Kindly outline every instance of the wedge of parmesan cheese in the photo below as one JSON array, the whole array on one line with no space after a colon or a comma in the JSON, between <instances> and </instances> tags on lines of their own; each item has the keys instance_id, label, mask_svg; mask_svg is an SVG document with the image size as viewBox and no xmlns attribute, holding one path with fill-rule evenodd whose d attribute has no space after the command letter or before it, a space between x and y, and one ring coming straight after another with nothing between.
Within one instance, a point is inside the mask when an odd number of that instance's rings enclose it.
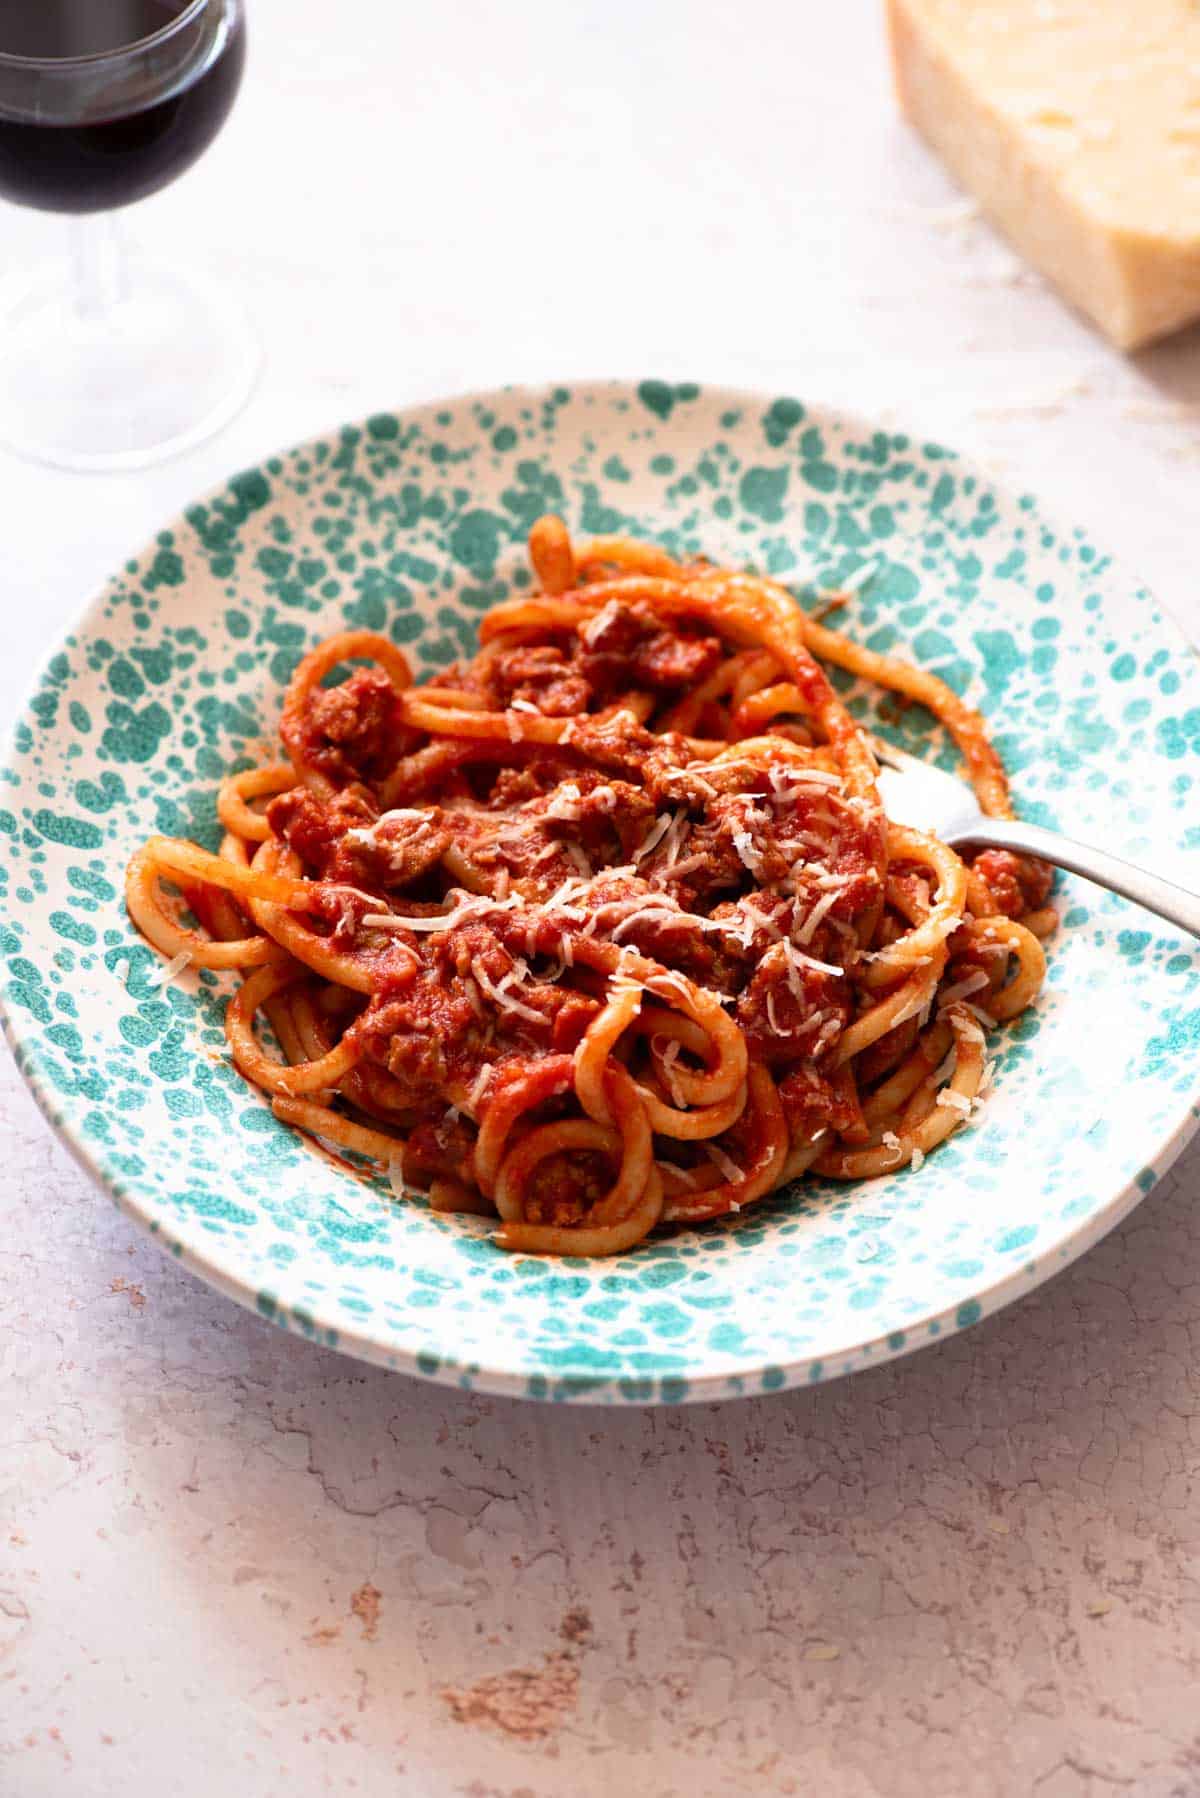
<instances>
[{"instance_id":1,"label":"wedge of parmesan cheese","mask_svg":"<svg viewBox=\"0 0 1200 1798\"><path fill-rule=\"evenodd\" d=\"M1200 8L1190 0L887 0L896 87L905 113L1018 250L1122 348L1136 348L1200 316Z\"/></svg>"}]
</instances>

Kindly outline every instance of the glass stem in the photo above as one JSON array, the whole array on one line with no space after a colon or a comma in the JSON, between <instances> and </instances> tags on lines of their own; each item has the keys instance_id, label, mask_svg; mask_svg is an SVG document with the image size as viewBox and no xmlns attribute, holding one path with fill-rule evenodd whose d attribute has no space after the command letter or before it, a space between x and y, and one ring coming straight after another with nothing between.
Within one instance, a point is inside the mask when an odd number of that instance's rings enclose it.
<instances>
[{"instance_id":1,"label":"glass stem","mask_svg":"<svg viewBox=\"0 0 1200 1798\"><path fill-rule=\"evenodd\" d=\"M127 275L124 255L115 217L110 212L79 217L71 221L71 256L75 308L80 319L90 323L108 315L121 303L127 292Z\"/></svg>"}]
</instances>

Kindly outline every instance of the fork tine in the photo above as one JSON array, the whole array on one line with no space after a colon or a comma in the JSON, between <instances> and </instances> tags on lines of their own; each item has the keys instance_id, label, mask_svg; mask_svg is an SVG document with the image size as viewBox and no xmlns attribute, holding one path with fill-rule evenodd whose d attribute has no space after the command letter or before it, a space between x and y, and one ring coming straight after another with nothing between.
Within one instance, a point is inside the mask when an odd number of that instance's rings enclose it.
<instances>
[{"instance_id":1,"label":"fork tine","mask_svg":"<svg viewBox=\"0 0 1200 1798\"><path fill-rule=\"evenodd\" d=\"M910 769L925 772L929 771L929 765L907 752L898 748L880 737L873 735L868 740L877 759L881 764L893 767L901 771Z\"/></svg>"}]
</instances>

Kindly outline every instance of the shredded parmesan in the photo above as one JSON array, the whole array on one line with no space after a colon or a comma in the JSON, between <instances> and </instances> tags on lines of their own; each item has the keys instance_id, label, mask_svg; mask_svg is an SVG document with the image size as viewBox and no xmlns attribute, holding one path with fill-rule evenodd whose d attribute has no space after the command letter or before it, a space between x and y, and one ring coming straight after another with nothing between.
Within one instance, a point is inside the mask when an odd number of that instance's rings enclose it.
<instances>
[{"instance_id":1,"label":"shredded parmesan","mask_svg":"<svg viewBox=\"0 0 1200 1798\"><path fill-rule=\"evenodd\" d=\"M464 1108L469 1112L477 1111L491 1083L494 1070L492 1066L484 1064L480 1069L465 1102Z\"/></svg>"},{"instance_id":2,"label":"shredded parmesan","mask_svg":"<svg viewBox=\"0 0 1200 1798\"><path fill-rule=\"evenodd\" d=\"M156 990L172 982L191 964L193 957L190 952L184 950L179 952L168 962L161 966L148 976L146 984L149 989Z\"/></svg>"},{"instance_id":3,"label":"shredded parmesan","mask_svg":"<svg viewBox=\"0 0 1200 1798\"><path fill-rule=\"evenodd\" d=\"M937 1094L936 1104L941 1107L957 1111L963 1117L967 1117L971 1110L971 1101L966 1095L949 1088L945 1088Z\"/></svg>"},{"instance_id":4,"label":"shredded parmesan","mask_svg":"<svg viewBox=\"0 0 1200 1798\"><path fill-rule=\"evenodd\" d=\"M540 709L529 700L521 698L513 698L510 702L510 709L528 714L540 715Z\"/></svg>"},{"instance_id":5,"label":"shredded parmesan","mask_svg":"<svg viewBox=\"0 0 1200 1798\"><path fill-rule=\"evenodd\" d=\"M651 828L633 854L633 862L638 863L655 848L672 825L673 814L665 813L659 815Z\"/></svg>"},{"instance_id":6,"label":"shredded parmesan","mask_svg":"<svg viewBox=\"0 0 1200 1798\"><path fill-rule=\"evenodd\" d=\"M718 789L699 771L710 766L704 763L689 763L681 767L666 770L662 776L664 783L669 784L678 780L686 779L707 798L714 799L718 796Z\"/></svg>"},{"instance_id":7,"label":"shredded parmesan","mask_svg":"<svg viewBox=\"0 0 1200 1798\"><path fill-rule=\"evenodd\" d=\"M405 1188L402 1169L402 1151L391 1155L388 1164L388 1180L393 1196L400 1201L405 1201L408 1195Z\"/></svg>"},{"instance_id":8,"label":"shredded parmesan","mask_svg":"<svg viewBox=\"0 0 1200 1798\"><path fill-rule=\"evenodd\" d=\"M597 731L602 733L619 732L623 726L632 726L636 728L638 724L638 719L632 710L627 707L621 707L607 719L596 725Z\"/></svg>"},{"instance_id":9,"label":"shredded parmesan","mask_svg":"<svg viewBox=\"0 0 1200 1798\"><path fill-rule=\"evenodd\" d=\"M866 586L879 573L880 563L879 558L873 558L852 574L841 581L830 596L854 595Z\"/></svg>"},{"instance_id":10,"label":"shredded parmesan","mask_svg":"<svg viewBox=\"0 0 1200 1798\"><path fill-rule=\"evenodd\" d=\"M388 912L367 912L362 919L363 926L379 930L409 930L415 932L441 932L455 927L469 917L478 916L492 910L510 910L519 907L521 902L517 895L511 894L497 899L484 895L462 896L451 911L423 916L413 916Z\"/></svg>"},{"instance_id":11,"label":"shredded parmesan","mask_svg":"<svg viewBox=\"0 0 1200 1798\"><path fill-rule=\"evenodd\" d=\"M674 863L665 869L654 871L653 880L657 883L664 882L668 879L678 879L704 865L705 857L699 853Z\"/></svg>"},{"instance_id":12,"label":"shredded parmesan","mask_svg":"<svg viewBox=\"0 0 1200 1798\"><path fill-rule=\"evenodd\" d=\"M662 842L662 846L666 856L667 867L673 867L678 863L679 854L688 826L687 812L681 809L672 816L668 830Z\"/></svg>"},{"instance_id":13,"label":"shredded parmesan","mask_svg":"<svg viewBox=\"0 0 1200 1798\"><path fill-rule=\"evenodd\" d=\"M757 876L763 867L761 857L748 830L744 829L733 833L732 840L733 846L740 859L749 871Z\"/></svg>"},{"instance_id":14,"label":"shredded parmesan","mask_svg":"<svg viewBox=\"0 0 1200 1798\"><path fill-rule=\"evenodd\" d=\"M493 982L478 960L474 959L471 965L471 973L481 988L498 1006L536 1024L542 1024L546 1021L543 1015L514 997L507 989L518 976L515 968L504 975L499 982Z\"/></svg>"},{"instance_id":15,"label":"shredded parmesan","mask_svg":"<svg viewBox=\"0 0 1200 1798\"><path fill-rule=\"evenodd\" d=\"M827 913L837 901L841 888L825 891L816 902L801 928L795 932L795 940L802 944L810 943L816 930Z\"/></svg>"},{"instance_id":16,"label":"shredded parmesan","mask_svg":"<svg viewBox=\"0 0 1200 1798\"><path fill-rule=\"evenodd\" d=\"M659 1156L657 1160L659 1168L674 1175L688 1188L694 1188L696 1177L694 1170L686 1169Z\"/></svg>"},{"instance_id":17,"label":"shredded parmesan","mask_svg":"<svg viewBox=\"0 0 1200 1798\"><path fill-rule=\"evenodd\" d=\"M785 940L783 946L785 954L792 965L798 967L803 966L815 971L840 978L844 976L844 968L821 961L802 952L795 944Z\"/></svg>"},{"instance_id":18,"label":"shredded parmesan","mask_svg":"<svg viewBox=\"0 0 1200 1798\"><path fill-rule=\"evenodd\" d=\"M914 1172L919 1172L923 1166L926 1158L924 1153L919 1147L913 1146L911 1158L911 1167Z\"/></svg>"},{"instance_id":19,"label":"shredded parmesan","mask_svg":"<svg viewBox=\"0 0 1200 1798\"><path fill-rule=\"evenodd\" d=\"M412 807L404 807L385 811L369 826L348 829L345 833L344 841L358 845L375 847L379 846L377 832L385 825L402 821L417 820L418 828L414 835L421 835L432 827L432 818L428 811Z\"/></svg>"},{"instance_id":20,"label":"shredded parmesan","mask_svg":"<svg viewBox=\"0 0 1200 1798\"><path fill-rule=\"evenodd\" d=\"M772 918L760 910L755 895L746 895L739 903L738 909L746 914L751 927L751 935L755 925L760 926L766 931L771 940L777 942L782 940L782 933ZM749 946L749 936L745 940L745 946Z\"/></svg>"},{"instance_id":21,"label":"shredded parmesan","mask_svg":"<svg viewBox=\"0 0 1200 1798\"><path fill-rule=\"evenodd\" d=\"M989 977L983 970L976 970L949 988L943 990L940 995L940 1007L943 1009L990 984Z\"/></svg>"},{"instance_id":22,"label":"shredded parmesan","mask_svg":"<svg viewBox=\"0 0 1200 1798\"><path fill-rule=\"evenodd\" d=\"M650 923L665 926L691 925L692 920L684 912L656 906L652 901L659 896L655 894L640 902L608 931L613 943L619 942L624 934L640 923Z\"/></svg>"},{"instance_id":23,"label":"shredded parmesan","mask_svg":"<svg viewBox=\"0 0 1200 1798\"><path fill-rule=\"evenodd\" d=\"M544 818L559 821L578 821L581 815L580 806L582 797L579 787L574 783L565 783L558 788L543 814Z\"/></svg>"},{"instance_id":24,"label":"shredded parmesan","mask_svg":"<svg viewBox=\"0 0 1200 1798\"><path fill-rule=\"evenodd\" d=\"M612 624L618 621L621 615L622 608L617 600L611 598L596 615L580 628L578 635L589 650Z\"/></svg>"},{"instance_id":25,"label":"shredded parmesan","mask_svg":"<svg viewBox=\"0 0 1200 1798\"><path fill-rule=\"evenodd\" d=\"M745 1179L742 1171L730 1157L714 1143L705 1142L700 1145L708 1157L730 1183L740 1184Z\"/></svg>"},{"instance_id":26,"label":"shredded parmesan","mask_svg":"<svg viewBox=\"0 0 1200 1798\"><path fill-rule=\"evenodd\" d=\"M802 764L773 763L768 766L767 773L776 799L788 803L816 790L825 791L841 790L842 777L830 771Z\"/></svg>"},{"instance_id":27,"label":"shredded parmesan","mask_svg":"<svg viewBox=\"0 0 1200 1798\"><path fill-rule=\"evenodd\" d=\"M678 1109L683 1103L683 1095L678 1085L676 1065L680 1052L680 1044L676 1040L670 1039L661 1055L662 1073L673 1103Z\"/></svg>"},{"instance_id":28,"label":"shredded parmesan","mask_svg":"<svg viewBox=\"0 0 1200 1798\"><path fill-rule=\"evenodd\" d=\"M644 995L644 988L642 984L630 975L623 973L618 973L612 982L610 989L610 997L616 997L631 993L635 999L635 1011L640 1011Z\"/></svg>"}]
</instances>

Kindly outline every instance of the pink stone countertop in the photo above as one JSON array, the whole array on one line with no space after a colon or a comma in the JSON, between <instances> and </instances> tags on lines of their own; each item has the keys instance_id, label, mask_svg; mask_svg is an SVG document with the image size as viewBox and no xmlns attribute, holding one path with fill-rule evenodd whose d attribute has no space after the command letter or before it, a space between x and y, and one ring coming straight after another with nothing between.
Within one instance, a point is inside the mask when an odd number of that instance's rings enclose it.
<instances>
[{"instance_id":1,"label":"pink stone countertop","mask_svg":"<svg viewBox=\"0 0 1200 1798\"><path fill-rule=\"evenodd\" d=\"M1198 1798L1200 1770L1200 1147L1100 1247L1020 1305L920 1355L829 1387L719 1407L641 1413L543 1409L420 1386L285 1337L199 1286L114 1212L56 1145L5 1056L0 1066L0 1791L15 1798L324 1798L605 1798L796 1794L796 1798ZM251 77L230 129L191 178L130 216L141 240L229 271L267 338L267 370L251 406L221 438L149 474L86 480L0 458L7 654L0 663L0 714L9 719L33 667L103 575L199 491L279 445L366 410L502 380L616 373L745 382L896 418L968 449L1124 554L1195 636L1200 337L1189 335L1130 362L1108 350L961 208L942 172L894 119L872 0L727 9L705 0L385 8L253 0ZM0 211L0 267L16 270L56 242L55 221Z\"/></svg>"}]
</instances>

